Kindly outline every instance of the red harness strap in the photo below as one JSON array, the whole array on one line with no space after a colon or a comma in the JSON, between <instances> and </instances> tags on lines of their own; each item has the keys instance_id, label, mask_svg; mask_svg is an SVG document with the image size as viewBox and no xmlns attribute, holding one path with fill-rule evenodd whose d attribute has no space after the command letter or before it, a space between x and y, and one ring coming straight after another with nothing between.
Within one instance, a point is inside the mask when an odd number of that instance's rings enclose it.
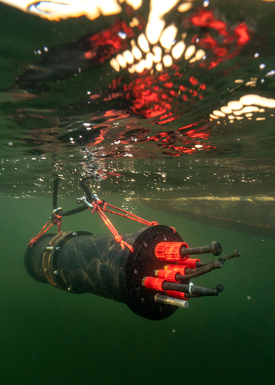
<instances>
[{"instance_id":1,"label":"red harness strap","mask_svg":"<svg viewBox=\"0 0 275 385\"><path fill-rule=\"evenodd\" d=\"M135 221L148 226L156 225L159 224L155 221L150 222L134 214L122 209L107 203L104 201L99 200L92 202L93 208L92 212L93 214L96 210L100 216L105 224L107 226L114 236L115 239L121 246L123 250L126 245L132 253L134 251L133 247L123 240L122 236L120 236L115 228L109 219L105 214L103 211L109 212ZM118 211L116 211L110 210L106 208L108 206Z\"/></svg>"},{"instance_id":2,"label":"red harness strap","mask_svg":"<svg viewBox=\"0 0 275 385\"><path fill-rule=\"evenodd\" d=\"M135 251L134 250L133 247L123 240L122 236L120 236L115 228L109 219L100 208L99 204L104 203L100 201L97 202L99 203L94 202L92 203L94 207L92 211L93 214L95 210L96 211L97 211L106 226L107 226L114 236L115 240L121 245L122 249L124 249L124 246L128 247L131 252Z\"/></svg>"},{"instance_id":3,"label":"red harness strap","mask_svg":"<svg viewBox=\"0 0 275 385\"><path fill-rule=\"evenodd\" d=\"M62 218L63 217L57 214L52 218L52 224L51 222L50 226L49 224L51 221L51 220L48 220L48 221L43 227L37 235L33 238L32 238L28 244L28 246L32 247L35 242L44 234L55 224L58 226L58 233L62 233L61 228Z\"/></svg>"},{"instance_id":4,"label":"red harness strap","mask_svg":"<svg viewBox=\"0 0 275 385\"><path fill-rule=\"evenodd\" d=\"M154 221L148 221L132 213L117 207L110 204L102 201L100 201L96 202L100 205L104 204L103 205L103 211L109 212L115 214L129 219L134 220L140 223L148 226L157 225L158 225L158 222ZM112 210L107 209L106 206L107 206L111 207L120 212L116 212Z\"/></svg>"},{"instance_id":5,"label":"red harness strap","mask_svg":"<svg viewBox=\"0 0 275 385\"><path fill-rule=\"evenodd\" d=\"M112 205L100 200L97 200L92 203L93 208L92 212L93 214L96 210L105 224L113 234L116 242L120 243L123 250L125 245L132 252L134 251L133 247L123 240L122 236L120 236L114 226L106 215L103 211L109 212L118 215L135 221L148 226L158 225L158 222L154 221L148 221L134 214L122 209ZM42 229L37 235L36 237L32 238L28 245L32 247L35 242L44 234L55 224L58 226L58 233L62 233L61 228L62 216L57 214L54 210L54 212L51 219L46 223ZM118 211L114 211L107 208L108 206ZM53 223L49 224L51 220L52 222Z\"/></svg>"}]
</instances>

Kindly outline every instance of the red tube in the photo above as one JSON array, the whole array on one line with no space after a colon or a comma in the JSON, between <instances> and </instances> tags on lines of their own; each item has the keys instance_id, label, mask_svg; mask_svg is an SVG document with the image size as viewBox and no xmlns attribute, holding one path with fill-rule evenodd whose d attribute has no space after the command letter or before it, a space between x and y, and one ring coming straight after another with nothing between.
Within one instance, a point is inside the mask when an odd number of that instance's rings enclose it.
<instances>
[{"instance_id":1,"label":"red tube","mask_svg":"<svg viewBox=\"0 0 275 385\"><path fill-rule=\"evenodd\" d=\"M170 270L171 272L171 270L176 272L176 274L179 273L181 275L185 275L185 271L187 267L188 268L190 267L186 265L169 265L165 266L166 271L167 270Z\"/></svg>"},{"instance_id":2,"label":"red tube","mask_svg":"<svg viewBox=\"0 0 275 385\"><path fill-rule=\"evenodd\" d=\"M200 259L196 259L188 258L188 259L180 261L179 262L179 263L182 267L183 265L191 269L195 269L196 267L196 262L201 262Z\"/></svg>"},{"instance_id":3,"label":"red tube","mask_svg":"<svg viewBox=\"0 0 275 385\"><path fill-rule=\"evenodd\" d=\"M169 290L166 291L166 292L168 296L181 299L186 300L187 300L189 299L185 297L185 293Z\"/></svg>"}]
</instances>

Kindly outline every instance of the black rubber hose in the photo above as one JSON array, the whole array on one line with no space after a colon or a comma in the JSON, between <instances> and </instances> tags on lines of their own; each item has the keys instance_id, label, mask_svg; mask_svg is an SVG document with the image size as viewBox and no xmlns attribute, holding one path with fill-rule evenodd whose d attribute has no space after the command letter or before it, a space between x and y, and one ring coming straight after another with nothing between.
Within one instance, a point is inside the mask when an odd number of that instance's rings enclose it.
<instances>
[{"instance_id":1,"label":"black rubber hose","mask_svg":"<svg viewBox=\"0 0 275 385\"><path fill-rule=\"evenodd\" d=\"M190 294L189 289L191 292L191 294L203 296L217 296L219 293L219 291L215 289L211 289L203 287L197 286L190 286L186 284L183 284L171 282L163 282L162 288L165 290L169 290L187 293Z\"/></svg>"},{"instance_id":2,"label":"black rubber hose","mask_svg":"<svg viewBox=\"0 0 275 385\"><path fill-rule=\"evenodd\" d=\"M185 269L186 275L184 275L176 274L176 280L181 280L190 279L207 273L215 269L218 269L222 267L224 262L221 257L211 263L205 265L205 266L197 268L197 269Z\"/></svg>"},{"instance_id":3,"label":"black rubber hose","mask_svg":"<svg viewBox=\"0 0 275 385\"><path fill-rule=\"evenodd\" d=\"M59 179L58 177L54 180L53 185L53 208L54 210L57 209L58 205L57 207L57 203L58 187Z\"/></svg>"},{"instance_id":4,"label":"black rubber hose","mask_svg":"<svg viewBox=\"0 0 275 385\"><path fill-rule=\"evenodd\" d=\"M86 195L89 202L92 203L93 199L94 200L93 198L90 190L89 187L88 187L85 179L81 179L79 182L79 183L83 190Z\"/></svg>"},{"instance_id":5,"label":"black rubber hose","mask_svg":"<svg viewBox=\"0 0 275 385\"><path fill-rule=\"evenodd\" d=\"M186 299L189 298L199 298L203 296L203 295L192 294L186 293L185 297ZM219 284L214 288L211 290L217 290L219 293L223 291L224 289L223 285L221 284Z\"/></svg>"},{"instance_id":6,"label":"black rubber hose","mask_svg":"<svg viewBox=\"0 0 275 385\"><path fill-rule=\"evenodd\" d=\"M241 251L237 249L235 250L230 254L224 257L221 258L225 261L226 261L230 259L236 257L240 257L241 255Z\"/></svg>"},{"instance_id":7,"label":"black rubber hose","mask_svg":"<svg viewBox=\"0 0 275 385\"><path fill-rule=\"evenodd\" d=\"M220 257L219 259L222 259L224 262L232 258L236 257L240 257L241 255L241 251L237 249L235 250L230 254L224 257ZM216 261L211 261L206 263L196 262L196 267L199 268L205 266L214 262Z\"/></svg>"},{"instance_id":8,"label":"black rubber hose","mask_svg":"<svg viewBox=\"0 0 275 385\"><path fill-rule=\"evenodd\" d=\"M81 205L83 206L80 206L76 208L65 212L61 212L60 216L61 214L62 218L63 216L67 216L78 213L79 212L83 211L89 208L85 205Z\"/></svg>"},{"instance_id":9,"label":"black rubber hose","mask_svg":"<svg viewBox=\"0 0 275 385\"><path fill-rule=\"evenodd\" d=\"M58 177L54 180L53 185L53 208L54 210L57 209L57 205L58 187L59 179ZM63 216L67 216L86 210L88 207L86 205L82 205L82 206L76 208L65 212L60 211L59 215L63 217ZM85 186L86 188L88 187L86 186Z\"/></svg>"}]
</instances>

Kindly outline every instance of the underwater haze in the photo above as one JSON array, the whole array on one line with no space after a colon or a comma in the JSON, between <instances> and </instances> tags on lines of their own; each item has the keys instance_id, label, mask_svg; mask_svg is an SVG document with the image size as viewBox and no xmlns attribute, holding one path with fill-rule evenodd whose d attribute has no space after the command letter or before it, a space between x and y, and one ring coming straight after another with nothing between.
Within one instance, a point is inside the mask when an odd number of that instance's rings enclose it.
<instances>
[{"instance_id":1,"label":"underwater haze","mask_svg":"<svg viewBox=\"0 0 275 385\"><path fill-rule=\"evenodd\" d=\"M275 191L275 133L275 50L275 2L258 0L204 1L111 0L84 2L74 15L68 2L34 2L22 10L0 2L0 167L1 253L2 270L0 284L0 383L4 385L143 384L192 383L196 385L272 383L274 376L275 312L274 307ZM25 269L24 256L28 243L44 226L55 207L54 182L59 180L57 204L65 212L78 207L76 199L85 195L78 181L84 180L91 192L107 202L148 220L173 227L190 247L210 245L212 241L221 242L224 257L239 248L242 256L227 261L222 268L193 279L194 284L211 288L221 283L225 290L216 296L189 299L189 308L180 308L165 320L153 321L134 314L125 304L91 294L73 294L34 280ZM62 231L88 231L97 235L111 234L96 211L86 210L62 219ZM144 225L106 213L120 235L133 234ZM212 261L211 254L200 255L201 262ZM54 16L59 9L68 13L70 17ZM49 231L57 234L57 225Z\"/></svg>"}]
</instances>

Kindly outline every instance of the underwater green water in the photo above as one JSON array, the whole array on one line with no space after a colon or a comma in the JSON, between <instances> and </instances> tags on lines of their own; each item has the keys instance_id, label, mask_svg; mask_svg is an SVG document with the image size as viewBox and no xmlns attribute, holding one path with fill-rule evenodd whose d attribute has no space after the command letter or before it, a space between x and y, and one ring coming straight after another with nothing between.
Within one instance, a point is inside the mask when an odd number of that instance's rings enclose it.
<instances>
[{"instance_id":1,"label":"underwater green water","mask_svg":"<svg viewBox=\"0 0 275 385\"><path fill-rule=\"evenodd\" d=\"M135 213L151 220L156 220L162 224L174 226L189 246L206 245L215 240L221 242L224 256L237 248L242 251L242 256L227 262L222 268L192 281L210 288L221 282L226 289L217 297L191 299L189 309L178 309L175 314L163 321L150 321L137 316L128 309L126 305L89 294L73 295L35 281L25 271L23 257L27 243L42 227L51 211L51 199L1 199L1 229L0 332L0 374L1 384L50 384L54 385L93 384L164 384L171 383L216 384L271 383L274 375L274 272L273 265L275 240L198 223L140 206ZM84 230L99 234L108 232L97 215L84 212L63 219L63 230ZM120 233L134 232L140 227L134 222L111 217ZM64 210L76 206L73 201L63 200L59 202ZM122 205L124 200L113 196L112 203Z\"/></svg>"}]
</instances>

